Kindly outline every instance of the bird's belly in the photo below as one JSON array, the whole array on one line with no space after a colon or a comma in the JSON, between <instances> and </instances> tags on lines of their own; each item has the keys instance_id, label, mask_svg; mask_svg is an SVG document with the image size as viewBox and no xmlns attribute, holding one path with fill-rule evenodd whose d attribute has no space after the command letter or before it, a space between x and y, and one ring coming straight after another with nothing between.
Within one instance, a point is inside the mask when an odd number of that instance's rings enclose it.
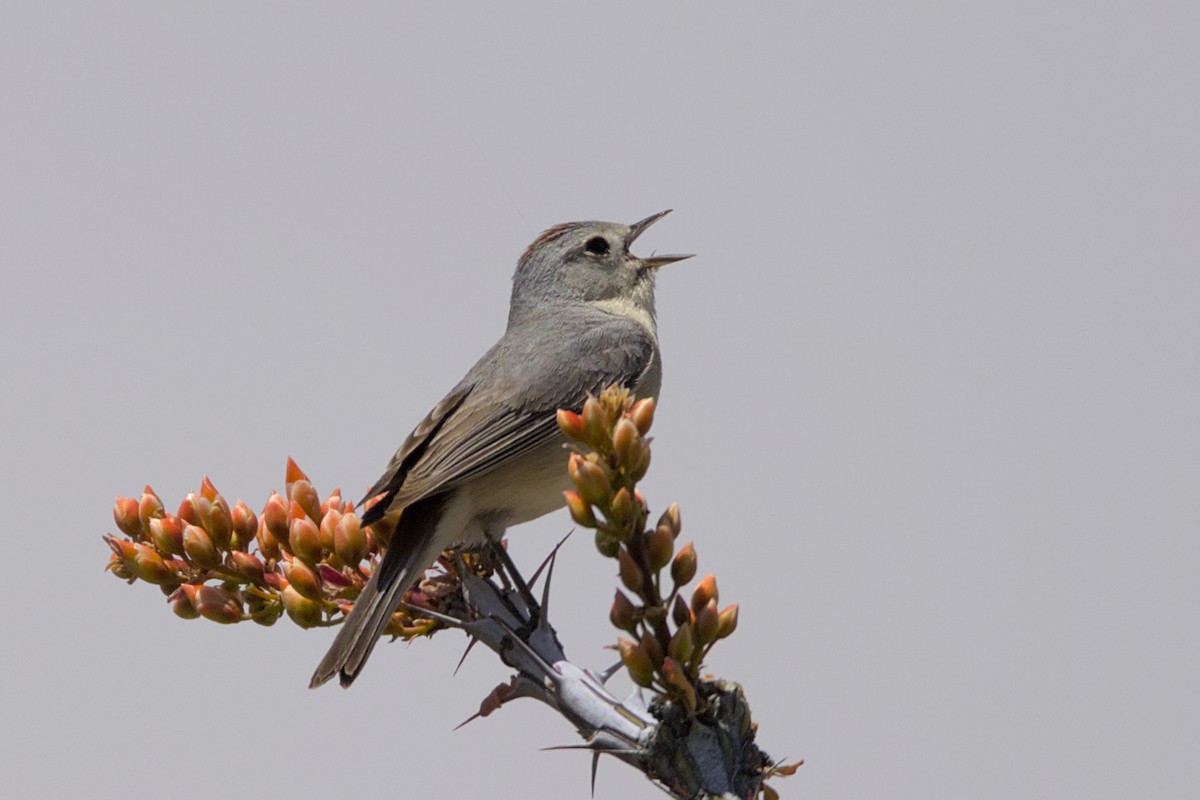
<instances>
[{"instance_id":1,"label":"bird's belly","mask_svg":"<svg viewBox=\"0 0 1200 800\"><path fill-rule=\"evenodd\" d=\"M568 453L560 437L547 444L520 456L512 462L472 480L467 488L473 523L467 538L474 539L487 531L495 533L500 529L535 519L564 506L563 492L572 487L567 471Z\"/></svg>"}]
</instances>

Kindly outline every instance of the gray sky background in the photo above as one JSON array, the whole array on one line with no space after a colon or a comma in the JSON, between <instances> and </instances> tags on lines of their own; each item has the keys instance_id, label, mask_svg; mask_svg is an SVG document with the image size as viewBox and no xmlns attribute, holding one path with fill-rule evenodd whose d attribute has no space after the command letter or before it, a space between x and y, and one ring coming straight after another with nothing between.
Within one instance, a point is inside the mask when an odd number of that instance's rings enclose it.
<instances>
[{"instance_id":1,"label":"gray sky background","mask_svg":"<svg viewBox=\"0 0 1200 800\"><path fill-rule=\"evenodd\" d=\"M401 796L528 797L588 797L588 757L537 749L576 740L566 723L530 702L451 732L508 673L480 652L453 678L461 638L381 647L353 691L305 687L333 632L177 621L152 587L127 587L103 572L113 497L152 484L171 507L207 473L225 494L260 507L292 454L322 489L364 490L408 431L502 331L513 263L538 230L580 217L627 221L675 207L640 246L699 255L661 274L658 312L667 373L647 494L656 509L678 500L703 571L718 571L723 601L742 604L739 635L713 654L711 670L745 684L768 753L808 761L780 790L804 798L1187 798L1200 786L1200 371L1200 14L1195 3L785 4L697 9L693 3L508 6L6 2L0 9L0 228L5 576L0 734L5 791L40 797ZM613 571L580 536L563 553L554 613L575 661L605 667ZM517 559L533 564L571 526L565 511L514 532ZM630 769L602 764L598 798L660 796Z\"/></svg>"}]
</instances>

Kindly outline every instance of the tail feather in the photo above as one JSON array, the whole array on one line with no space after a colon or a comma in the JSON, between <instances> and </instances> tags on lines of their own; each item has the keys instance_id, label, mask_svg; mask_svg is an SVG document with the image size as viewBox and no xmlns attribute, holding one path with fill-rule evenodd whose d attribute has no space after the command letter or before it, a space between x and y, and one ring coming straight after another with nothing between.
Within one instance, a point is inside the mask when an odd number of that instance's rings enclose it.
<instances>
[{"instance_id":1,"label":"tail feather","mask_svg":"<svg viewBox=\"0 0 1200 800\"><path fill-rule=\"evenodd\" d=\"M329 650L316 669L310 682L310 688L317 688L339 673L342 687L348 687L358 675L405 593L434 561L442 548L435 535L448 496L443 494L421 500L404 509L390 544L380 564L360 594L351 612L342 626Z\"/></svg>"}]
</instances>

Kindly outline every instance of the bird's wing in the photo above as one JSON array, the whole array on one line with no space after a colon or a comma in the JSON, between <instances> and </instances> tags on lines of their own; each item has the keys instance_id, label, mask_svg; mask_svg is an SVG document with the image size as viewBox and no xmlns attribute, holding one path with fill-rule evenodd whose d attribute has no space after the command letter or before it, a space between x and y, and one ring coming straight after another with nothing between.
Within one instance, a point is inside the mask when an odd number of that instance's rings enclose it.
<instances>
[{"instance_id":1,"label":"bird's wing","mask_svg":"<svg viewBox=\"0 0 1200 800\"><path fill-rule=\"evenodd\" d=\"M554 412L561 408L580 408L589 393L596 393L614 382L633 386L658 358L654 335L635 323L607 315L605 320L588 328L582 336L563 336L552 326L543 326L537 336L530 330L508 333L409 436L367 497L388 494L363 516L367 524L383 516L387 510L408 505L483 472L489 471L559 436Z\"/></svg>"}]
</instances>

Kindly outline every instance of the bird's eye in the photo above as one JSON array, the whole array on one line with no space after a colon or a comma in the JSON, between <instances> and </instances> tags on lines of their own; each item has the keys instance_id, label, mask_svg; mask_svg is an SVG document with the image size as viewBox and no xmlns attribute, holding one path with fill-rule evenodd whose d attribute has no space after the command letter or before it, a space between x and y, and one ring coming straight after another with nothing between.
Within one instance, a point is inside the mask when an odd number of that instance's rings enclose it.
<instances>
[{"instance_id":1,"label":"bird's eye","mask_svg":"<svg viewBox=\"0 0 1200 800\"><path fill-rule=\"evenodd\" d=\"M600 236L596 236L589 239L585 244L585 249L588 253L599 256L608 255L610 248L608 241L604 238Z\"/></svg>"}]
</instances>

